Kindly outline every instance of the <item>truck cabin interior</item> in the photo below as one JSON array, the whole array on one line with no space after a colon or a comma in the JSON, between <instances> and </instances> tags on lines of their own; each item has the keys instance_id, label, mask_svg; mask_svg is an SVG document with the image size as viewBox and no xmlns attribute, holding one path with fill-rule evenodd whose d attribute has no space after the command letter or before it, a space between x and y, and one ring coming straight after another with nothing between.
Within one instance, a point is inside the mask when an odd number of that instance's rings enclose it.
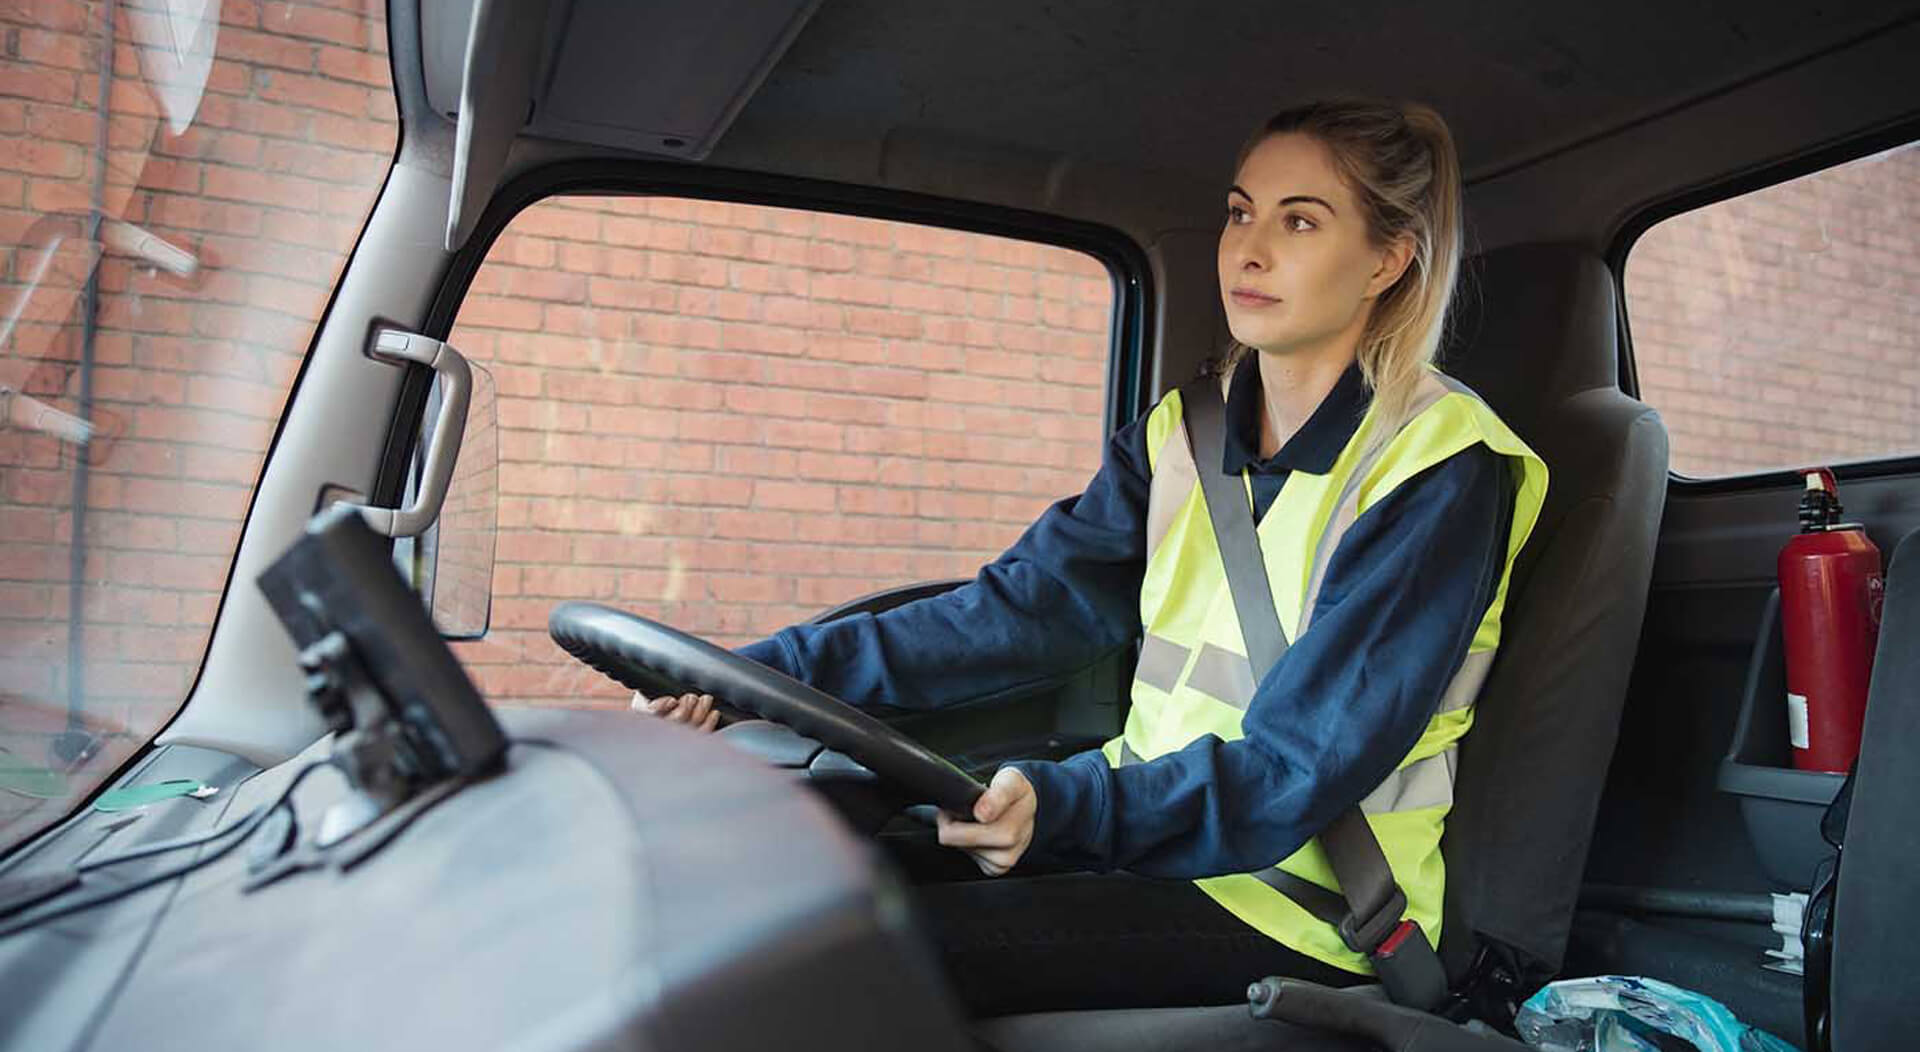
<instances>
[{"instance_id":1,"label":"truck cabin interior","mask_svg":"<svg viewBox=\"0 0 1920 1052\"><path fill-rule=\"evenodd\" d=\"M1920 13L1909 2L1563 5L1499 3L1220 5L1047 2L396 0L383 10L214 4L200 78L263 99L357 84L337 133L368 127L369 180L339 251L303 257L327 274L248 458L188 662L157 718L115 735L80 717L80 676L131 630L88 628L84 604L4 615L11 641L59 627L51 678L0 686L0 744L20 758L24 712L53 711L46 776L74 779L35 811L0 812L0 1042L16 1048L497 1047L1503 1048L1499 1038L1375 999L1311 1018L1249 1020L1245 1004L966 1019L912 921L912 865L932 834L902 808L972 788L1010 757L1064 758L1120 731L1133 650L952 712L880 706L864 722L778 696L717 650L786 624L726 613L720 579L825 619L882 611L961 584L964 566L930 557L805 585L747 534L704 524L716 560L688 598L685 566L603 567L571 541L541 593L516 547L568 525L506 480L526 456L588 489L656 466L595 457L640 438L708 441L720 415L771 405L784 372L725 375L732 357L638 344L666 379L609 378L607 333L501 320L540 280L573 281L566 252L629 248L659 215L703 236L750 213L768 238L813 215L878 228L992 243L997 296L1040 251L1079 261L1059 326L1088 332L1079 431L1045 421L1049 344L972 400L1010 464L1048 486L1097 461L1102 439L1200 371L1228 341L1215 270L1222 198L1242 139L1283 105L1339 93L1421 100L1445 115L1460 153L1467 255L1439 367L1477 392L1549 465L1547 505L1512 574L1500 650L1462 745L1446 823L1442 968L1491 1020L1558 977L1644 975L1703 993L1793 1044L1850 1052L1903 1046L1919 953L1897 925L1920 851L1901 815L1920 794L1920 703L1908 641L1920 627L1920 560L1898 557L1920 518L1920 265ZM502 770L329 842L303 832L347 790L307 766L352 719L316 706L267 575L315 514L336 502L444 508L435 543L385 539L511 740ZM1794 768L1778 561L1813 466L1832 466L1847 513L1889 559L1864 735L1853 772ZM29 461L16 423L0 473L56 472L67 539L32 543L55 577L8 579L7 601L143 565L79 553L80 516L114 465ZM710 740L626 712L625 693L694 683L770 692ZM884 493L891 464L943 426L885 414L834 431L842 511L852 482ZM658 255L581 277L573 318L663 310L653 291L684 278ZM487 477L477 622L448 628L454 511ZM848 396L938 368L850 338L830 380ZM89 337L52 388L15 403L98 418ZM753 488L711 524L773 513L769 532L806 531L807 488ZM144 31L139 7L92 2L66 31L110 53ZM704 309L760 319L770 272L719 266ZM48 331L110 332L90 304L123 290L87 276ZM105 808L111 793L173 781L217 788L212 801ZM628 432L602 430L594 385L652 389ZM672 528L672 501L635 489L623 544ZM168 847L258 815L238 836L88 870L85 857ZM392 658L361 656L370 677L425 675L403 655L440 652L430 633ZM497 413L498 435L441 449L450 404L467 422ZM140 193L183 170L178 158L100 177ZM112 250L133 216L98 206L79 232ZM725 449L663 483L724 491ZM812 393L792 403L795 428L853 408ZM329 72L322 41L336 17L359 60ZM214 272L221 248L156 223L162 245L191 243ZM271 146L241 184L274 200ZM176 116L162 77L143 67L160 122ZM607 606L685 628L638 635ZM920 333L888 286L866 303ZM752 451L750 470L780 480L788 454ZM43 84L43 61L23 51L8 78ZM60 23L25 0L26 40ZM211 146L198 159L208 193L226 164ZM291 50L315 58L311 77L276 66ZM590 682L600 703L570 708L561 695ZM29 292L22 246L5 277ZM803 325L787 358L818 356ZM956 376L997 359L958 352ZM443 595L417 576L437 556Z\"/></svg>"}]
</instances>

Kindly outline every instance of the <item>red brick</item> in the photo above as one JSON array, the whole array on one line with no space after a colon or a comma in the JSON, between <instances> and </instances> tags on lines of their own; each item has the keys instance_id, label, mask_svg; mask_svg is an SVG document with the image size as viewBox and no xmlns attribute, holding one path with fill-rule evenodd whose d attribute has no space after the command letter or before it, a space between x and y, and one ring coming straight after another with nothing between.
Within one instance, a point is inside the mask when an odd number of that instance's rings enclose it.
<instances>
[{"instance_id":1,"label":"red brick","mask_svg":"<svg viewBox=\"0 0 1920 1052\"><path fill-rule=\"evenodd\" d=\"M672 311L677 302L672 288L637 280L593 277L588 280L587 300L596 307L643 311Z\"/></svg>"},{"instance_id":2,"label":"red brick","mask_svg":"<svg viewBox=\"0 0 1920 1052\"><path fill-rule=\"evenodd\" d=\"M690 246L694 252L704 256L749 257L753 239L751 234L743 230L712 227L699 227L693 233Z\"/></svg>"},{"instance_id":3,"label":"red brick","mask_svg":"<svg viewBox=\"0 0 1920 1052\"><path fill-rule=\"evenodd\" d=\"M542 327L542 309L539 304L497 297L483 296L469 296L460 309L460 323L465 326L531 331Z\"/></svg>"},{"instance_id":4,"label":"red brick","mask_svg":"<svg viewBox=\"0 0 1920 1052\"><path fill-rule=\"evenodd\" d=\"M669 437L677 432L672 413L650 407L594 406L588 415L593 430L610 434L655 437ZM575 430L585 430L584 424Z\"/></svg>"},{"instance_id":5,"label":"red brick","mask_svg":"<svg viewBox=\"0 0 1920 1052\"><path fill-rule=\"evenodd\" d=\"M648 276L656 281L721 288L728 284L727 267L723 261L702 256L665 252L653 252L648 259Z\"/></svg>"},{"instance_id":6,"label":"red brick","mask_svg":"<svg viewBox=\"0 0 1920 1052\"><path fill-rule=\"evenodd\" d=\"M809 299L780 296L768 298L764 304L764 317L767 322L784 326L832 331L842 330L845 326L845 309L837 305L817 302Z\"/></svg>"},{"instance_id":7,"label":"red brick","mask_svg":"<svg viewBox=\"0 0 1920 1052\"><path fill-rule=\"evenodd\" d=\"M46 140L27 139L9 143L6 165L9 170L40 178L78 179L88 171L87 152L77 145Z\"/></svg>"},{"instance_id":8,"label":"red brick","mask_svg":"<svg viewBox=\"0 0 1920 1052\"><path fill-rule=\"evenodd\" d=\"M319 50L318 71L335 79L351 81L382 91L390 90L392 81L390 63L387 55L339 47L329 47Z\"/></svg>"},{"instance_id":9,"label":"red brick","mask_svg":"<svg viewBox=\"0 0 1920 1052\"><path fill-rule=\"evenodd\" d=\"M793 590L792 580L781 575L761 574L734 574L718 573L703 576L701 580L711 598L724 602L750 602L763 603L783 600L791 597Z\"/></svg>"},{"instance_id":10,"label":"red brick","mask_svg":"<svg viewBox=\"0 0 1920 1052\"><path fill-rule=\"evenodd\" d=\"M812 421L778 420L765 421L763 441L770 445L806 449L834 451L842 448L843 427L836 424Z\"/></svg>"},{"instance_id":11,"label":"red brick","mask_svg":"<svg viewBox=\"0 0 1920 1052\"><path fill-rule=\"evenodd\" d=\"M369 182L374 168L366 152L335 149L311 144L274 141L265 144L260 156L260 163L267 171L320 179L338 183L363 184ZM363 204L370 201L372 195L363 193L355 198Z\"/></svg>"},{"instance_id":12,"label":"red brick","mask_svg":"<svg viewBox=\"0 0 1920 1052\"><path fill-rule=\"evenodd\" d=\"M215 165L206 168L205 192L209 197L245 201L283 208L311 211L319 206L319 189L308 180L244 169Z\"/></svg>"},{"instance_id":13,"label":"red brick","mask_svg":"<svg viewBox=\"0 0 1920 1052\"><path fill-rule=\"evenodd\" d=\"M275 35L307 38L357 48L365 46L381 36L379 24L356 12L331 10L303 3L266 3L259 6L259 25L262 30Z\"/></svg>"},{"instance_id":14,"label":"red brick","mask_svg":"<svg viewBox=\"0 0 1920 1052\"><path fill-rule=\"evenodd\" d=\"M187 400L196 408L224 413L234 413L252 417L277 418L287 393L275 387L228 377L194 376L188 384Z\"/></svg>"},{"instance_id":15,"label":"red brick","mask_svg":"<svg viewBox=\"0 0 1920 1052\"><path fill-rule=\"evenodd\" d=\"M812 451L804 451L799 454L799 476L804 479L842 482L871 483L877 479L877 461L871 456L837 454Z\"/></svg>"},{"instance_id":16,"label":"red brick","mask_svg":"<svg viewBox=\"0 0 1920 1052\"><path fill-rule=\"evenodd\" d=\"M523 266L541 267L552 266L556 258L555 247L557 243L549 239L527 236L510 227L493 246L487 257L490 263L495 261ZM480 273L484 274L488 268L483 267Z\"/></svg>"},{"instance_id":17,"label":"red brick","mask_svg":"<svg viewBox=\"0 0 1920 1052\"><path fill-rule=\"evenodd\" d=\"M512 221L512 227L519 236L533 236L591 242L600 239L600 217L593 213L569 208L554 207L550 204L537 204L518 214Z\"/></svg>"},{"instance_id":18,"label":"red brick","mask_svg":"<svg viewBox=\"0 0 1920 1052\"><path fill-rule=\"evenodd\" d=\"M45 585L0 582L0 618L30 620L64 618L67 612L64 606L56 609L52 602L53 589Z\"/></svg>"},{"instance_id":19,"label":"red brick","mask_svg":"<svg viewBox=\"0 0 1920 1052\"><path fill-rule=\"evenodd\" d=\"M296 122L304 120L310 122L313 139L326 144L369 153L369 174L374 177L385 170L398 141L398 129L393 117L391 96L368 92L367 97L374 113L348 115L329 112L284 111L289 121Z\"/></svg>"},{"instance_id":20,"label":"red brick","mask_svg":"<svg viewBox=\"0 0 1920 1052\"><path fill-rule=\"evenodd\" d=\"M188 516L221 520L237 519L243 512L249 494L245 487L137 478L124 479L120 500L106 505L130 511Z\"/></svg>"},{"instance_id":21,"label":"red brick","mask_svg":"<svg viewBox=\"0 0 1920 1052\"><path fill-rule=\"evenodd\" d=\"M921 315L899 311L850 308L847 312L847 327L852 332L909 340L918 339L926 332L925 323Z\"/></svg>"},{"instance_id":22,"label":"red brick","mask_svg":"<svg viewBox=\"0 0 1920 1052\"><path fill-rule=\"evenodd\" d=\"M730 322L721 327L721 346L727 350L769 355L794 356L808 354L815 344L806 334L792 329L742 322Z\"/></svg>"},{"instance_id":23,"label":"red brick","mask_svg":"<svg viewBox=\"0 0 1920 1052\"><path fill-rule=\"evenodd\" d=\"M58 103L73 103L77 101L80 78L74 73L68 71L14 64L10 59L6 65L0 65L0 96L12 96Z\"/></svg>"},{"instance_id":24,"label":"red brick","mask_svg":"<svg viewBox=\"0 0 1920 1052\"><path fill-rule=\"evenodd\" d=\"M226 26L219 32L219 62L251 67L270 67L304 73L313 72L321 46L312 42L274 33L266 33L236 26Z\"/></svg>"}]
</instances>

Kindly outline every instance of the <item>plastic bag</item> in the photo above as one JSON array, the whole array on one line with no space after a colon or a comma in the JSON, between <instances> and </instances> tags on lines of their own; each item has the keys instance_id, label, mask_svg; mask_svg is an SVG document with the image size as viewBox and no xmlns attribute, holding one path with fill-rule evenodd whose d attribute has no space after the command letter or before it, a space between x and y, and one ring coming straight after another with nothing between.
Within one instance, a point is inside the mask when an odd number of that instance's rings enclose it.
<instances>
[{"instance_id":1,"label":"plastic bag","mask_svg":"<svg viewBox=\"0 0 1920 1052\"><path fill-rule=\"evenodd\" d=\"M1771 1034L1740 1022L1727 1007L1708 997L1654 979L1619 976L1604 976L1554 982L1525 1001L1514 1023L1522 1038L1541 1052L1663 1052L1658 1033L1684 1038L1701 1052L1798 1052L1794 1045Z\"/></svg>"}]
</instances>

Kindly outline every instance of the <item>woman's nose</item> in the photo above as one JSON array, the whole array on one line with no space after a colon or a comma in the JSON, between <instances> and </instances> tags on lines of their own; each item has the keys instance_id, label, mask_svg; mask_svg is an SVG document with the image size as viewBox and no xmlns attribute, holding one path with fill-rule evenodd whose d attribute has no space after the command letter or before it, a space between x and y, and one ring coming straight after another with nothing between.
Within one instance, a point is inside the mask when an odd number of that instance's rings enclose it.
<instances>
[{"instance_id":1,"label":"woman's nose","mask_svg":"<svg viewBox=\"0 0 1920 1052\"><path fill-rule=\"evenodd\" d=\"M1244 237L1236 247L1237 251L1239 269L1244 272L1253 271L1264 271L1270 267L1270 259L1266 247L1258 237Z\"/></svg>"}]
</instances>

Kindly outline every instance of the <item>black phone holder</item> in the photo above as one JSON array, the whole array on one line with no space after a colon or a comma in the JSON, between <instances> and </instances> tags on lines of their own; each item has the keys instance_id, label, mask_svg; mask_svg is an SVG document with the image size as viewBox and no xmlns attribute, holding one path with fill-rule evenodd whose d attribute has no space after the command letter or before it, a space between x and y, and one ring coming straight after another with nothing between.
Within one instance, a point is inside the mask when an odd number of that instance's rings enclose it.
<instances>
[{"instance_id":1,"label":"black phone holder","mask_svg":"<svg viewBox=\"0 0 1920 1052\"><path fill-rule=\"evenodd\" d=\"M336 738L331 760L351 785L349 795L326 812L313 841L319 849L338 843L426 789L450 780L478 778L498 768L508 744L499 724L393 564L388 540L373 531L354 508L339 505L314 517L302 538L258 578L258 585L295 643L310 700Z\"/></svg>"}]
</instances>

